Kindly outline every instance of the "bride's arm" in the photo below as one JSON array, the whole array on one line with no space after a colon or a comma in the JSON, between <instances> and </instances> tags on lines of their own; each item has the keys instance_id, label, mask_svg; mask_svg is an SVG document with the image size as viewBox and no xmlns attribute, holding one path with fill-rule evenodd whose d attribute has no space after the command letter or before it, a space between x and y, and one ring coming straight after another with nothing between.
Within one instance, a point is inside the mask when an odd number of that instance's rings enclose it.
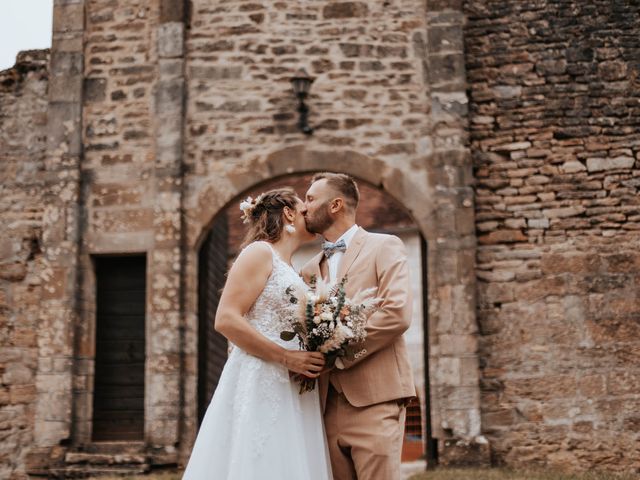
<instances>
[{"instance_id":1,"label":"bride's arm","mask_svg":"<svg viewBox=\"0 0 640 480\"><path fill-rule=\"evenodd\" d=\"M214 328L231 342L247 352L267 361L280 363L290 370L313 378L318 376L324 364L324 356L317 352L308 352L286 349L262 335L249 324L244 316L250 309L264 288L273 268L272 261L272 252L267 245L256 242L243 250L234 263L228 274L227 281L222 293L216 315Z\"/></svg>"}]
</instances>

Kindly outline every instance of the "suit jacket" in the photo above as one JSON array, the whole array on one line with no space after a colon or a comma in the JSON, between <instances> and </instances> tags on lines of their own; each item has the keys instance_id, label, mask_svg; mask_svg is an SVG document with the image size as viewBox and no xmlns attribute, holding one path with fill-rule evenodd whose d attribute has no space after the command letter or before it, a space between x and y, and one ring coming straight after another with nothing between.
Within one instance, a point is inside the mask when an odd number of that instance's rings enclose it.
<instances>
[{"instance_id":1,"label":"suit jacket","mask_svg":"<svg viewBox=\"0 0 640 480\"><path fill-rule=\"evenodd\" d=\"M324 410L331 376L335 376L346 398L352 406L361 407L415 396L415 388L403 334L410 326L412 311L411 291L406 249L402 241L397 236L371 233L359 227L342 257L337 276L338 281L347 275L346 294L351 299L358 291L377 286L377 297L383 298L379 308L367 320L367 338L358 348L357 358L351 361L343 359L344 369L335 368L318 379L320 398ZM304 266L301 272L307 283L314 274L319 278L328 270L323 253L321 252Z\"/></svg>"}]
</instances>

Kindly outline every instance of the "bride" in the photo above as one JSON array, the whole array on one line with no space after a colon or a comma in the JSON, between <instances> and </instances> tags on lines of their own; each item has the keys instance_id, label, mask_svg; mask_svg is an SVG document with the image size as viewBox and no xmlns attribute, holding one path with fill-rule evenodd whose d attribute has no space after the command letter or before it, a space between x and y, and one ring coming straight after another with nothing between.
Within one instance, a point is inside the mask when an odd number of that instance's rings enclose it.
<instances>
[{"instance_id":1,"label":"bride","mask_svg":"<svg viewBox=\"0 0 640 480\"><path fill-rule=\"evenodd\" d=\"M291 265L292 253L303 243L313 240L314 234L307 232L302 212L303 204L292 189L276 189L262 194L254 200L250 197L241 204L245 221L249 226L243 249L230 270L219 304L215 320L215 328L234 344L202 423L182 480L301 480L327 480L332 478L317 389L301 395L296 384L289 379L290 371L314 378L318 377L324 366L324 357L321 353L300 351L296 341L287 342L280 339L279 317L290 305L284 290L293 285L304 287L304 283Z\"/></svg>"}]
</instances>

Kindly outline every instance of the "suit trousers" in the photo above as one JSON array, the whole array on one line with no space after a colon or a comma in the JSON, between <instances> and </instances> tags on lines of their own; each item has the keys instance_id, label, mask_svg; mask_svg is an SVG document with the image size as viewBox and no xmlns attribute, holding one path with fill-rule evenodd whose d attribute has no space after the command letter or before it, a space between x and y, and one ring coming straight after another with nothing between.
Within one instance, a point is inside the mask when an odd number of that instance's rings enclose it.
<instances>
[{"instance_id":1,"label":"suit trousers","mask_svg":"<svg viewBox=\"0 0 640 480\"><path fill-rule=\"evenodd\" d=\"M403 402L394 400L364 407L355 407L350 404L342 393L340 393L331 385L329 389L324 417L334 480L400 480L401 476L400 468L406 410Z\"/></svg>"}]
</instances>

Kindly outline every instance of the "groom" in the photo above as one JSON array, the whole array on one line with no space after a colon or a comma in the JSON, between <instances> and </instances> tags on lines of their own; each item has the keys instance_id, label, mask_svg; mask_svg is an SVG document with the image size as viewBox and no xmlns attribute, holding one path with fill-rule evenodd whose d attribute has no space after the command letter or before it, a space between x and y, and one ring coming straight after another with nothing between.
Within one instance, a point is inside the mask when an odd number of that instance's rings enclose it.
<instances>
[{"instance_id":1,"label":"groom","mask_svg":"<svg viewBox=\"0 0 640 480\"><path fill-rule=\"evenodd\" d=\"M367 321L367 338L358 348L354 360L338 359L335 368L319 378L319 392L324 411L324 418L333 472L335 480L400 480L400 462L403 439L406 401L416 393L403 335L408 328L411 320L411 302L409 276L405 246L397 236L369 233L355 224L359 193L356 183L350 176L336 173L322 173L314 176L306 194L304 214L308 231L324 236L323 251L311 260L301 271L307 283L314 274L335 283L347 275L346 296L352 297L361 290L377 286L377 297L383 298L379 308Z\"/></svg>"}]
</instances>

